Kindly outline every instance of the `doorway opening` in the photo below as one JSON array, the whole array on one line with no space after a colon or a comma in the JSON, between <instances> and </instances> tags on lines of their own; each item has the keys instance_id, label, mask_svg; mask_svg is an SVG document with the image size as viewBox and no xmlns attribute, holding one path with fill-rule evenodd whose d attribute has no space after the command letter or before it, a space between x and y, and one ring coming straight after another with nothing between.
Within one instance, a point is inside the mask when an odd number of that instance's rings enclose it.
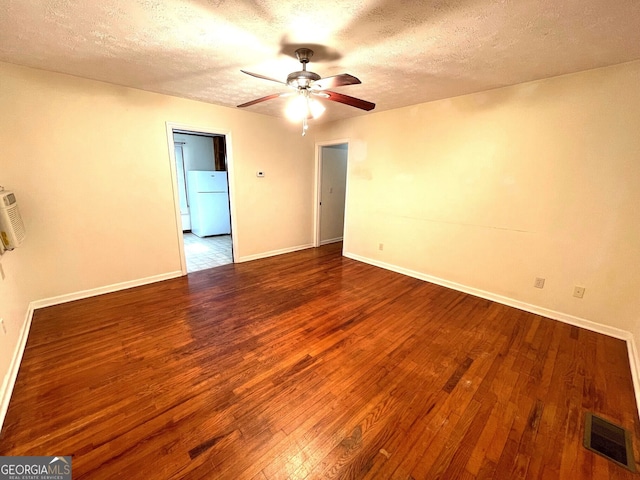
<instances>
[{"instance_id":1,"label":"doorway opening","mask_svg":"<svg viewBox=\"0 0 640 480\"><path fill-rule=\"evenodd\" d=\"M230 171L231 165L228 144L228 132L219 132L167 123L167 132L172 160L172 173L175 172L174 193L182 272L186 274L227 264L234 263L234 241L232 233L232 199Z\"/></svg>"},{"instance_id":2,"label":"doorway opening","mask_svg":"<svg viewBox=\"0 0 640 480\"><path fill-rule=\"evenodd\" d=\"M328 143L318 144L316 148L316 201L315 205L316 217L314 246L319 246L343 241L346 204L347 176L348 148L348 141L337 141Z\"/></svg>"}]
</instances>

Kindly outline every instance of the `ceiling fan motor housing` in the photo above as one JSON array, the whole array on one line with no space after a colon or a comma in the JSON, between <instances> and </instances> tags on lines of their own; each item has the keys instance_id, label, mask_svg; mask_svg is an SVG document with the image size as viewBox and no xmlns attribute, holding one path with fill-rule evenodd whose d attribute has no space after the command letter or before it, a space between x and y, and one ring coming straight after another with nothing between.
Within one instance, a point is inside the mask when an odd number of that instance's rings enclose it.
<instances>
[{"instance_id":1,"label":"ceiling fan motor housing","mask_svg":"<svg viewBox=\"0 0 640 480\"><path fill-rule=\"evenodd\" d=\"M287 80L287 84L295 88L307 88L314 82L322 78L317 73L304 70L305 71L300 71L294 72L288 75Z\"/></svg>"}]
</instances>

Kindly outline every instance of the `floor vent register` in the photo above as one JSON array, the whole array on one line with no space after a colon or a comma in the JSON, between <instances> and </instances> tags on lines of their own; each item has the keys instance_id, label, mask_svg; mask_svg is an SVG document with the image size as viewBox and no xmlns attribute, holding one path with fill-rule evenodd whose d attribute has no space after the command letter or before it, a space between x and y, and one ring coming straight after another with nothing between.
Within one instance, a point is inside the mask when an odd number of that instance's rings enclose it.
<instances>
[{"instance_id":1,"label":"floor vent register","mask_svg":"<svg viewBox=\"0 0 640 480\"><path fill-rule=\"evenodd\" d=\"M584 446L588 449L602 456L633 472L636 471L630 433L621 427L599 417L590 412L586 414L586 419L584 439Z\"/></svg>"}]
</instances>

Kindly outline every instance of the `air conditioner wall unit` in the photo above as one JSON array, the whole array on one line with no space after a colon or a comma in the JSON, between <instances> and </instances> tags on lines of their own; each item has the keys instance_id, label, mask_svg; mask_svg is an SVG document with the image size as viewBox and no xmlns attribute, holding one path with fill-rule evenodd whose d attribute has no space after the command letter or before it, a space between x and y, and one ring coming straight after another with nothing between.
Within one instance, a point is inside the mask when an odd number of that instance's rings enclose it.
<instances>
[{"instance_id":1,"label":"air conditioner wall unit","mask_svg":"<svg viewBox=\"0 0 640 480\"><path fill-rule=\"evenodd\" d=\"M11 250L20 245L26 237L26 231L18 207L15 195L10 191L0 191L0 240L5 249Z\"/></svg>"}]
</instances>

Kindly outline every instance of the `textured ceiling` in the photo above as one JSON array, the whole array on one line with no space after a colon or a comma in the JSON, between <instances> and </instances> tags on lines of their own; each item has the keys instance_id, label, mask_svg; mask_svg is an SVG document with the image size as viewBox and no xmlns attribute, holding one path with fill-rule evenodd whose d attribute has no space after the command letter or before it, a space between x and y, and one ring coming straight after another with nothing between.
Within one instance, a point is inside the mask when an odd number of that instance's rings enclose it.
<instances>
[{"instance_id":1,"label":"textured ceiling","mask_svg":"<svg viewBox=\"0 0 640 480\"><path fill-rule=\"evenodd\" d=\"M357 1L263 0L0 0L0 61L4 61L232 107L258 97L286 91L286 86L241 74L240 68L285 81L287 74L301 68L292 53L298 46L311 46L316 52L308 68L324 77L346 72L359 77L363 83L334 89L378 104L374 112L602 66L640 59L640 0L361 0ZM357 109L327 101L328 110L323 118L329 121L366 113ZM252 111L282 117L286 99L280 98L246 108Z\"/></svg>"}]
</instances>

